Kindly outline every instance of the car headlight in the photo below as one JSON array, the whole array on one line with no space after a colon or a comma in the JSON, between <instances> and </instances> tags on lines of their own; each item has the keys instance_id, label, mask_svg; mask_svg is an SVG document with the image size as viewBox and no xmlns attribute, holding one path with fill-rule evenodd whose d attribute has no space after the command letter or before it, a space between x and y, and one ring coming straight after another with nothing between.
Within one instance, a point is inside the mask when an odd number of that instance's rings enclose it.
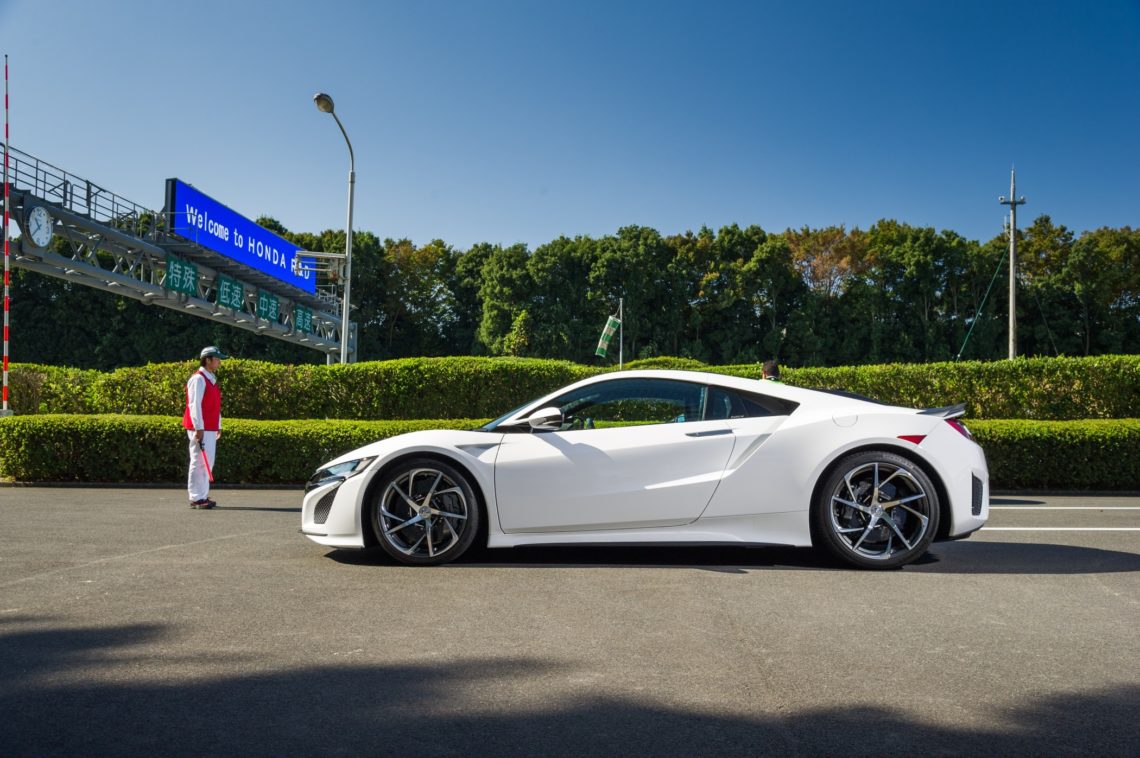
<instances>
[{"instance_id":1,"label":"car headlight","mask_svg":"<svg viewBox=\"0 0 1140 758\"><path fill-rule=\"evenodd\" d=\"M334 481L341 482L365 470L376 457L365 457L317 469L307 483L306 492Z\"/></svg>"}]
</instances>

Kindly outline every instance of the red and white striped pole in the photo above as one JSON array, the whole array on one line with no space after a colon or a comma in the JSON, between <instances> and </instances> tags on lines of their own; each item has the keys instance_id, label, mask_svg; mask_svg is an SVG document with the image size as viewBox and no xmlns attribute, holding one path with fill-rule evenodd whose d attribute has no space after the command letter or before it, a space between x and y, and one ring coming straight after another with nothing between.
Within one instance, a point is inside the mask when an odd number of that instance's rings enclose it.
<instances>
[{"instance_id":1,"label":"red and white striped pole","mask_svg":"<svg viewBox=\"0 0 1140 758\"><path fill-rule=\"evenodd\" d=\"M4 282L3 305L3 367L2 408L0 415L9 415L9 319L10 293L10 246L9 233L10 205L9 170L9 116L8 89L8 54L4 56L4 105L5 117L4 140L3 185L4 266L3 270Z\"/></svg>"}]
</instances>

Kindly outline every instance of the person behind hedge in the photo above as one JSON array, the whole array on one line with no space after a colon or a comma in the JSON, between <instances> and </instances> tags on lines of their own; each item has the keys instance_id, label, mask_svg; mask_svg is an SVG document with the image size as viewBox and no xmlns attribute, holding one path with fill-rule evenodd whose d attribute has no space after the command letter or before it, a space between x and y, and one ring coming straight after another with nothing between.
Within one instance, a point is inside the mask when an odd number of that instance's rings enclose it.
<instances>
[{"instance_id":1,"label":"person behind hedge","mask_svg":"<svg viewBox=\"0 0 1140 758\"><path fill-rule=\"evenodd\" d=\"M221 395L216 376L222 360L228 358L215 346L208 346L200 352L200 367L188 380L186 386L186 404L183 419L183 427L187 430L189 455L188 490L191 509L213 509L217 502L209 498L210 475L215 463L216 442L221 432ZM208 461L209 472L203 458L203 452Z\"/></svg>"},{"instance_id":2,"label":"person behind hedge","mask_svg":"<svg viewBox=\"0 0 1140 758\"><path fill-rule=\"evenodd\" d=\"M780 382L780 375L778 362L774 359L768 359L762 363L762 379L769 380Z\"/></svg>"}]
</instances>

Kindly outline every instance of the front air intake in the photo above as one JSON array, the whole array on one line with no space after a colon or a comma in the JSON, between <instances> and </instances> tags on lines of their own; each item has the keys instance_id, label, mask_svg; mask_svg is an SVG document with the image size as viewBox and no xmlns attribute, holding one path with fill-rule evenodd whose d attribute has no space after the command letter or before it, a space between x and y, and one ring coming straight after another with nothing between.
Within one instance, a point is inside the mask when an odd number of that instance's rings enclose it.
<instances>
[{"instance_id":1,"label":"front air intake","mask_svg":"<svg viewBox=\"0 0 1140 758\"><path fill-rule=\"evenodd\" d=\"M314 523L319 524L325 524L335 499L336 492L338 488L333 488L319 500L314 510Z\"/></svg>"}]
</instances>

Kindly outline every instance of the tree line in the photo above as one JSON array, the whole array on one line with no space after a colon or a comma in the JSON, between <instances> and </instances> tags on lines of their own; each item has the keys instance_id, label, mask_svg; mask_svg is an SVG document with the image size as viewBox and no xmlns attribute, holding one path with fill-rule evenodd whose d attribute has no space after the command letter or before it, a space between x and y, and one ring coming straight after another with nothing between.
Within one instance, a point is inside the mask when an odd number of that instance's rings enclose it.
<instances>
[{"instance_id":1,"label":"tree line","mask_svg":"<svg viewBox=\"0 0 1140 758\"><path fill-rule=\"evenodd\" d=\"M562 237L537 247L480 243L462 251L438 239L421 245L360 231L353 236L353 318L359 328L358 360L440 355L505 355L556 358L592 364L600 330L622 299L625 360L663 355L691 357L710 364L750 363L774 356L791 367L1005 358L1007 351L1008 237L1002 234L983 244L953 233L884 219L865 231L837 226L769 233L757 226L730 226L666 236L651 228L630 225L604 237ZM290 363L325 362L318 352L23 270L14 271L11 309L13 361L105 369L191 358L203 344L218 344L235 356ZM1072 356L1140 352L1140 229L1103 228L1076 235L1044 214L1018 233L1019 354ZM308 250L343 251L345 232L291 233L270 217L258 222ZM605 362L617 362L615 348Z\"/></svg>"}]
</instances>

